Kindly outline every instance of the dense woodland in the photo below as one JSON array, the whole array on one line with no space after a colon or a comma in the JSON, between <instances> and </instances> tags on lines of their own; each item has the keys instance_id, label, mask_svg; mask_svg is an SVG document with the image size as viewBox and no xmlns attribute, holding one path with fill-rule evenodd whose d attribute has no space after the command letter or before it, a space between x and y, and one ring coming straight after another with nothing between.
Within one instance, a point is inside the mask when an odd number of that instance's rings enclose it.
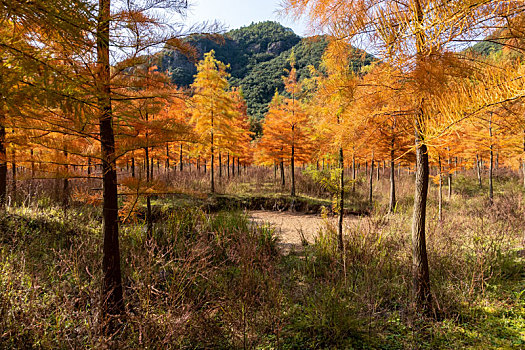
<instances>
[{"instance_id":1,"label":"dense woodland","mask_svg":"<svg viewBox=\"0 0 525 350\"><path fill-rule=\"evenodd\" d=\"M186 26L183 19L189 4L184 0L54 0L0 0L0 348L370 349L524 349L525 337L525 6L521 1L365 0L284 0L280 11L289 18L306 18L314 35L304 39L276 22L265 22L226 32L216 25ZM282 223L254 221L255 212L322 222L311 237L304 226L285 233Z\"/></svg>"}]
</instances>

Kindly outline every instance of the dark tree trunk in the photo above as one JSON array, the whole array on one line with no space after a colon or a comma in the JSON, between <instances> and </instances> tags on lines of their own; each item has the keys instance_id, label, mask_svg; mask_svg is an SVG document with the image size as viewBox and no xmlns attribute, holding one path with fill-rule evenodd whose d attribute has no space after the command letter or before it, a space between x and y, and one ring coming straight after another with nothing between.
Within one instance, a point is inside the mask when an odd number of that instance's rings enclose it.
<instances>
[{"instance_id":1,"label":"dark tree trunk","mask_svg":"<svg viewBox=\"0 0 525 350\"><path fill-rule=\"evenodd\" d=\"M220 151L219 153L219 178L223 177L222 176L222 155Z\"/></svg>"},{"instance_id":2,"label":"dark tree trunk","mask_svg":"<svg viewBox=\"0 0 525 350\"><path fill-rule=\"evenodd\" d=\"M151 207L151 199L149 195L146 195L147 208L146 217L147 230L146 235L146 244L150 244L153 234L152 214ZM150 166L153 167L152 161L150 164L149 155L149 151L147 146L144 150L145 150L146 177L147 182L149 183L149 181L153 180L150 170Z\"/></svg>"},{"instance_id":3,"label":"dark tree trunk","mask_svg":"<svg viewBox=\"0 0 525 350\"><path fill-rule=\"evenodd\" d=\"M426 210L429 180L429 166L427 146L423 143L422 132L418 120L416 120L416 173L415 190L412 235L412 252L413 260L412 264L413 276L413 292L417 309L426 312L430 311L431 305L431 299L428 260L426 246L425 223L426 225Z\"/></svg>"},{"instance_id":4,"label":"dark tree trunk","mask_svg":"<svg viewBox=\"0 0 525 350\"><path fill-rule=\"evenodd\" d=\"M449 154L448 161L448 174L447 178L448 182L448 198L449 202L451 200L452 190L452 167L451 169L452 163L451 158ZM448 149L449 151L450 153L450 149Z\"/></svg>"},{"instance_id":5,"label":"dark tree trunk","mask_svg":"<svg viewBox=\"0 0 525 350\"><path fill-rule=\"evenodd\" d=\"M2 210L5 206L7 197L7 176L8 168L7 163L6 140L6 131L5 127L6 121L6 116L4 108L4 104L3 99L0 99L0 206ZM0 75L0 82L2 78Z\"/></svg>"},{"instance_id":6,"label":"dark tree trunk","mask_svg":"<svg viewBox=\"0 0 525 350\"><path fill-rule=\"evenodd\" d=\"M442 189L443 185L442 174L442 167L441 158L442 157L438 156L438 166L439 174L438 172L439 178L439 184L438 203L438 215L439 221L442 221L442 210L443 196Z\"/></svg>"},{"instance_id":7,"label":"dark tree trunk","mask_svg":"<svg viewBox=\"0 0 525 350\"><path fill-rule=\"evenodd\" d=\"M374 155L372 155L372 159L370 165L369 184L369 202L371 206L373 203L373 186L374 168Z\"/></svg>"},{"instance_id":8,"label":"dark tree trunk","mask_svg":"<svg viewBox=\"0 0 525 350\"><path fill-rule=\"evenodd\" d=\"M181 173L183 170L183 145L181 142L180 147L180 152L179 167Z\"/></svg>"},{"instance_id":9,"label":"dark tree trunk","mask_svg":"<svg viewBox=\"0 0 525 350\"><path fill-rule=\"evenodd\" d=\"M228 180L230 177L230 154L228 151L227 156L227 165L226 163L227 174Z\"/></svg>"},{"instance_id":10,"label":"dark tree trunk","mask_svg":"<svg viewBox=\"0 0 525 350\"><path fill-rule=\"evenodd\" d=\"M395 152L393 147L392 146L390 153L390 197L389 212L394 213L397 205L396 200L395 178Z\"/></svg>"},{"instance_id":11,"label":"dark tree trunk","mask_svg":"<svg viewBox=\"0 0 525 350\"><path fill-rule=\"evenodd\" d=\"M121 277L119 241L118 222L118 200L114 134L112 120L110 76L109 44L110 22L111 15L110 8L110 0L99 0L99 11L96 38L97 42L97 77L99 120L102 159L103 195L103 231L104 235L103 258L103 278L101 318L103 333L110 334L116 331L116 324L113 320L124 313L124 306Z\"/></svg>"},{"instance_id":12,"label":"dark tree trunk","mask_svg":"<svg viewBox=\"0 0 525 350\"><path fill-rule=\"evenodd\" d=\"M291 195L293 198L296 194L295 187L295 149L294 145L292 145L291 154L291 164L290 168L291 172Z\"/></svg>"},{"instance_id":13,"label":"dark tree trunk","mask_svg":"<svg viewBox=\"0 0 525 350\"><path fill-rule=\"evenodd\" d=\"M167 142L166 147L166 171L169 175L170 163L170 158L169 149L169 145Z\"/></svg>"},{"instance_id":14,"label":"dark tree trunk","mask_svg":"<svg viewBox=\"0 0 525 350\"><path fill-rule=\"evenodd\" d=\"M339 215L338 228L339 248L341 252L344 250L343 231L344 209L344 156L343 149L344 148L340 147L339 152L339 163L340 171L339 196Z\"/></svg>"},{"instance_id":15,"label":"dark tree trunk","mask_svg":"<svg viewBox=\"0 0 525 350\"><path fill-rule=\"evenodd\" d=\"M12 148L12 174L12 198L14 202L16 202L17 194L17 178L16 159L16 152L14 148Z\"/></svg>"},{"instance_id":16,"label":"dark tree trunk","mask_svg":"<svg viewBox=\"0 0 525 350\"><path fill-rule=\"evenodd\" d=\"M281 177L281 184L284 189L285 186L285 177L284 166L284 162L282 159L280 163Z\"/></svg>"},{"instance_id":17,"label":"dark tree trunk","mask_svg":"<svg viewBox=\"0 0 525 350\"><path fill-rule=\"evenodd\" d=\"M65 172L63 182L63 206L64 208L68 208L69 204L69 188L68 167L68 154L67 150L64 151L65 161Z\"/></svg>"},{"instance_id":18,"label":"dark tree trunk","mask_svg":"<svg viewBox=\"0 0 525 350\"><path fill-rule=\"evenodd\" d=\"M356 180L357 172L355 156L355 151L352 156L352 181L353 179L352 186L352 193L354 193L355 195L356 187Z\"/></svg>"},{"instance_id":19,"label":"dark tree trunk","mask_svg":"<svg viewBox=\"0 0 525 350\"><path fill-rule=\"evenodd\" d=\"M492 114L490 115L489 124L490 148L490 154L489 175L489 200L492 205L493 202L493 182L494 162L494 155L493 148L492 135L493 137L492 130Z\"/></svg>"},{"instance_id":20,"label":"dark tree trunk","mask_svg":"<svg viewBox=\"0 0 525 350\"><path fill-rule=\"evenodd\" d=\"M151 157L150 162L151 166L150 164L150 172L151 172L150 176L150 180L153 181L154 177L154 159L155 158Z\"/></svg>"},{"instance_id":21,"label":"dark tree trunk","mask_svg":"<svg viewBox=\"0 0 525 350\"><path fill-rule=\"evenodd\" d=\"M135 159L133 156L131 159L131 170L132 176L134 179L136 175L135 174Z\"/></svg>"}]
</instances>

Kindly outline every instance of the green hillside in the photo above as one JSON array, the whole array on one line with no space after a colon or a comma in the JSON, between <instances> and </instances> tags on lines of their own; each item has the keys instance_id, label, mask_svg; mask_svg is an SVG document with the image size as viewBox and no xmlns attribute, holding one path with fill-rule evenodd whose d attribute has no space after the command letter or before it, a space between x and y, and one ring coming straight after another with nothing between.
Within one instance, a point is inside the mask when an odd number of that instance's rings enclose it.
<instances>
[{"instance_id":1,"label":"green hillside","mask_svg":"<svg viewBox=\"0 0 525 350\"><path fill-rule=\"evenodd\" d=\"M259 121L267 111L267 107L276 89L281 93L285 87L281 78L289 67L288 59L293 49L296 56L299 79L304 79L309 73L307 67L311 65L318 66L327 44L326 37L301 38L290 29L283 26L276 22L268 21L251 25L224 33L223 40L215 41L203 35L194 35L185 39L196 48L201 58L204 53L215 49L217 59L229 64L231 76L230 83L234 86L241 86L248 104L248 114ZM159 56L159 65L162 70L170 72L174 83L184 87L190 85L196 72L195 65L185 56L173 50L164 50ZM374 57L365 53L361 53L356 50L356 58L353 65L357 70L364 64L369 64Z\"/></svg>"}]
</instances>

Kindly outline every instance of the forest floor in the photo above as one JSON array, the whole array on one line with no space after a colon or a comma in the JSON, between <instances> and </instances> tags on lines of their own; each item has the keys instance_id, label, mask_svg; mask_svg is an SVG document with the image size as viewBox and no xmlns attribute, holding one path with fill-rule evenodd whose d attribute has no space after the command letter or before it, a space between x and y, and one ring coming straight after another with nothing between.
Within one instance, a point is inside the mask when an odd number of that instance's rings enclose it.
<instances>
[{"instance_id":1,"label":"forest floor","mask_svg":"<svg viewBox=\"0 0 525 350\"><path fill-rule=\"evenodd\" d=\"M288 254L291 250L300 251L306 245L314 244L319 231L324 229L328 223L337 219L333 218L324 218L320 215L295 212L258 211L257 211L252 211L248 213L253 222L259 225L269 224L275 229L279 239L279 246L283 254ZM345 217L346 226L350 221L358 220L356 216Z\"/></svg>"}]
</instances>

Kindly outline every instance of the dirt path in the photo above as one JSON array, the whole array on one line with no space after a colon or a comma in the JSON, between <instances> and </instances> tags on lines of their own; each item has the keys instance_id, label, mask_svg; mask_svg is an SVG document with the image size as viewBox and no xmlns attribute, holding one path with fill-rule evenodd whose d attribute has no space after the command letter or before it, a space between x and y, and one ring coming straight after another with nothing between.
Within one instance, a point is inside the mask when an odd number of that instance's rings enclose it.
<instances>
[{"instance_id":1,"label":"dirt path","mask_svg":"<svg viewBox=\"0 0 525 350\"><path fill-rule=\"evenodd\" d=\"M250 215L253 221L258 224L268 223L274 227L279 235L281 248L286 255L291 249L300 250L302 246L302 236L310 244L314 242L319 230L325 226L325 222L320 215L303 214L299 213L285 212L259 211L251 211ZM345 220L351 220L354 218L348 218Z\"/></svg>"}]
</instances>

